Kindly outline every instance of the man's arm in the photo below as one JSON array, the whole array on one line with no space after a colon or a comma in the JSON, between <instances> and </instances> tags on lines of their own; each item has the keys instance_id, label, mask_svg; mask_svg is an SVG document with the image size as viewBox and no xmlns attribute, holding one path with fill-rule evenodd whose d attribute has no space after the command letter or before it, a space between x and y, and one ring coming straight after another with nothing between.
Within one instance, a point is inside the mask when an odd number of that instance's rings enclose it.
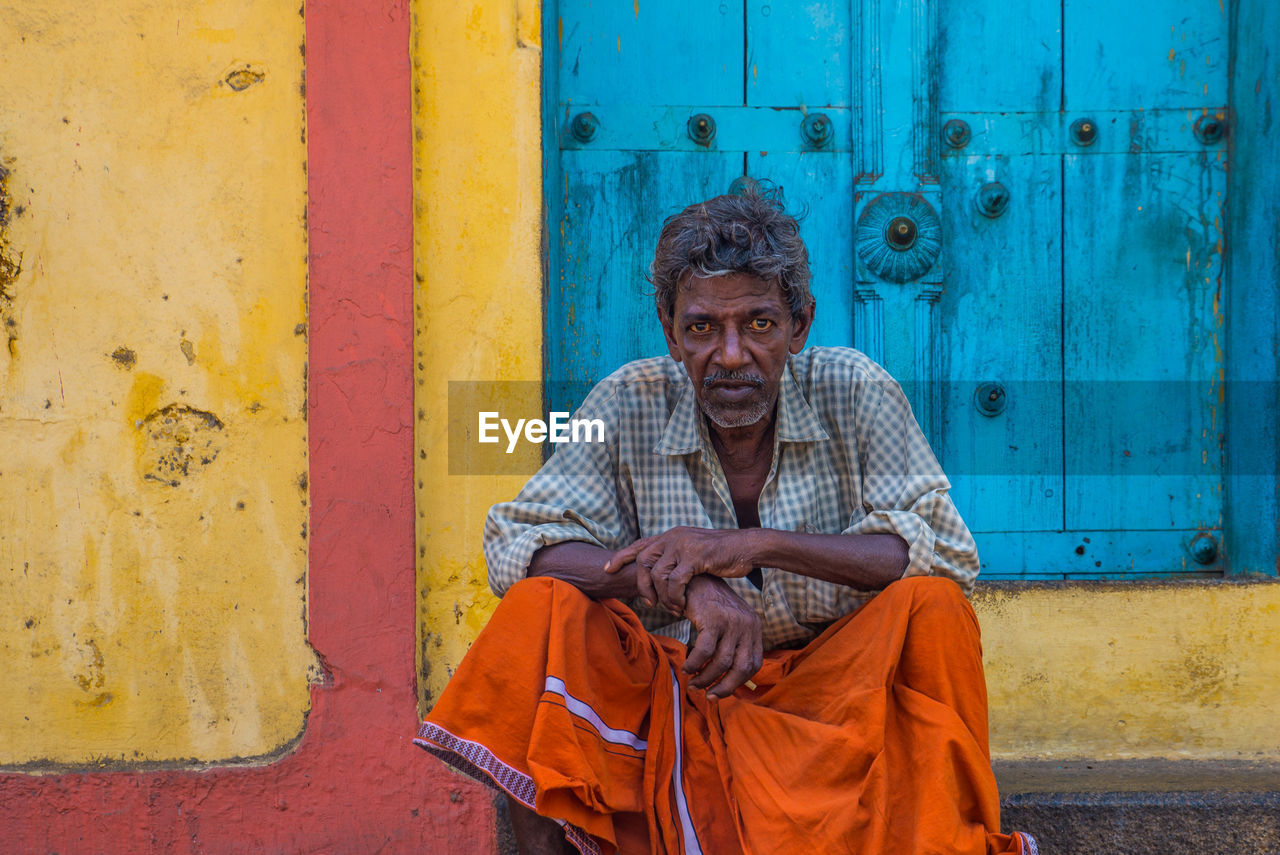
<instances>
[{"instance_id":1,"label":"man's arm","mask_svg":"<svg viewBox=\"0 0 1280 855\"><path fill-rule=\"evenodd\" d=\"M895 533L856 535L812 533L757 529L744 531L754 544L755 565L773 567L862 590L880 590L903 575L908 565L908 548L906 542Z\"/></svg>"},{"instance_id":2,"label":"man's arm","mask_svg":"<svg viewBox=\"0 0 1280 855\"><path fill-rule=\"evenodd\" d=\"M968 594L980 567L973 538L950 497L950 485L921 430L901 387L879 366L872 364L867 382L860 383L851 415L861 473L861 507L867 510L841 533L862 535L892 533L901 538L908 546L908 565L903 576L930 575L952 577Z\"/></svg>"},{"instance_id":3,"label":"man's arm","mask_svg":"<svg viewBox=\"0 0 1280 855\"><path fill-rule=\"evenodd\" d=\"M619 397L626 381L611 375L593 388L574 418L605 423L603 442L591 441L559 443L553 455L528 481L512 501L495 504L487 515L484 532L484 549L491 590L500 597L517 582L526 577L537 562L552 560L546 568L571 574L579 560L574 550L593 547L604 557L576 578L565 577L583 590L600 576L599 567L615 547L629 543L638 536L634 503L626 485L617 482L617 442L622 434ZM594 596L627 596L611 590L587 591ZM549 551L560 544L568 545L565 554Z\"/></svg>"},{"instance_id":4,"label":"man's arm","mask_svg":"<svg viewBox=\"0 0 1280 855\"><path fill-rule=\"evenodd\" d=\"M609 576L626 572L641 596L679 613L685 609L684 587L697 575L712 575L725 578L746 576L754 567L766 566L862 590L879 590L902 576L908 565L908 546L902 538L894 534L847 535L794 532L760 528L735 530L721 530L681 527L636 542L614 554L606 569Z\"/></svg>"},{"instance_id":5,"label":"man's arm","mask_svg":"<svg viewBox=\"0 0 1280 855\"><path fill-rule=\"evenodd\" d=\"M615 598L628 599L637 596L635 563L620 564L616 573L601 573L601 567L615 555L613 551L585 542L562 542L543 547L533 554L528 567L528 577L549 577L568 582L593 599Z\"/></svg>"}]
</instances>

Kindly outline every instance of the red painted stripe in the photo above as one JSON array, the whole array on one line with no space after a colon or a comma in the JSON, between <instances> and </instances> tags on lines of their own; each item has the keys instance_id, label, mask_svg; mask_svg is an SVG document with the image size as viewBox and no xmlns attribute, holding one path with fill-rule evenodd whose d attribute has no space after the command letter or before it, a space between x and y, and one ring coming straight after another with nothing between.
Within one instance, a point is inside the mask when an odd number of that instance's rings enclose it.
<instances>
[{"instance_id":1,"label":"red painted stripe","mask_svg":"<svg viewBox=\"0 0 1280 855\"><path fill-rule=\"evenodd\" d=\"M412 221L410 18L406 1L360 3L314 0L306 5L310 271L310 429L311 548L309 574L309 639L329 668L330 680L312 690L312 710L304 737L293 753L267 766L186 771L0 775L0 847L11 852L404 852L493 853L495 846L491 801L481 786L454 775L411 744L417 725L414 664L416 605L413 498Z\"/></svg>"}]
</instances>

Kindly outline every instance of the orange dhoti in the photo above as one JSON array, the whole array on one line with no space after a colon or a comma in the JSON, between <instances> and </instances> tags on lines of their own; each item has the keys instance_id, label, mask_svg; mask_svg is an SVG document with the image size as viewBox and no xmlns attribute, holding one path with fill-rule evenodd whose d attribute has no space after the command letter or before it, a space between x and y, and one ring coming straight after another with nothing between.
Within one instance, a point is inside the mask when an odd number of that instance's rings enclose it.
<instances>
[{"instance_id":1,"label":"orange dhoti","mask_svg":"<svg viewBox=\"0 0 1280 855\"><path fill-rule=\"evenodd\" d=\"M750 687L715 702L687 684L684 644L647 633L631 610L616 600L593 601L568 584L539 577L511 587L420 730L416 743L564 826L567 838L584 852L782 855L786 853L893 853L897 855L1035 855L1035 842L1025 834L999 834L999 802L989 759L986 698L976 617L957 584L947 578L915 577L895 582L856 612L838 621L800 650L770 651Z\"/></svg>"}]
</instances>

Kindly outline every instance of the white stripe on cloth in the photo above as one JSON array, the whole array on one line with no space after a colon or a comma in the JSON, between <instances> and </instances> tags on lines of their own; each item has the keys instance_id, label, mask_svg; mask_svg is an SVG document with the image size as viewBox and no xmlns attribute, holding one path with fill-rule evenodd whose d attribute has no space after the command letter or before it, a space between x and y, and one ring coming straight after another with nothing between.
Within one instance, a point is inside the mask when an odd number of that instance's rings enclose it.
<instances>
[{"instance_id":1,"label":"white stripe on cloth","mask_svg":"<svg viewBox=\"0 0 1280 855\"><path fill-rule=\"evenodd\" d=\"M646 751L647 741L628 731L609 727L590 705L568 693L565 683L559 678L549 675L545 678L544 691L558 696L563 699L566 707L570 712L589 723L605 741L616 744L629 746L639 751Z\"/></svg>"},{"instance_id":2,"label":"white stripe on cloth","mask_svg":"<svg viewBox=\"0 0 1280 855\"><path fill-rule=\"evenodd\" d=\"M686 855L702 855L702 851L691 819L683 786L682 753L682 697L678 681L673 668L669 666L673 692L672 696L675 755L675 762L672 774L681 826L683 834Z\"/></svg>"}]
</instances>

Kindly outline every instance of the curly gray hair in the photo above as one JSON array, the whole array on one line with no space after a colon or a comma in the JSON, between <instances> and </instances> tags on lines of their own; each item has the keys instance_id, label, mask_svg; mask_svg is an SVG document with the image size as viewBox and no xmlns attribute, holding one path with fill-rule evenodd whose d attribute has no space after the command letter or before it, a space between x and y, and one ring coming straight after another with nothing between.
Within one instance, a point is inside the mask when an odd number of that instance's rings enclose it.
<instances>
[{"instance_id":1,"label":"curly gray hair","mask_svg":"<svg viewBox=\"0 0 1280 855\"><path fill-rule=\"evenodd\" d=\"M800 235L797 219L785 212L779 190L749 180L742 195L723 195L690 206L664 221L647 279L653 285L656 306L663 316L670 317L674 311L677 291L689 275L711 278L737 273L750 274L763 280L778 282L793 317L797 319L815 302L810 290L810 272L807 249Z\"/></svg>"}]
</instances>

